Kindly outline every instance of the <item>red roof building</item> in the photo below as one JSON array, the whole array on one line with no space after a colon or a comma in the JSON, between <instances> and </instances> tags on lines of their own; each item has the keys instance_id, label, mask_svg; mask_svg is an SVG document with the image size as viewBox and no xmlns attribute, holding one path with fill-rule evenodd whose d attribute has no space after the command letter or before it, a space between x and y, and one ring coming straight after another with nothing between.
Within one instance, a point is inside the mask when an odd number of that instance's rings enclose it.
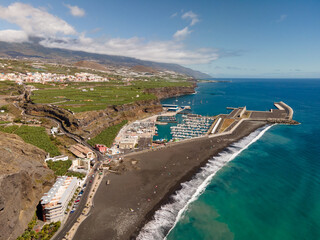
<instances>
[{"instance_id":1,"label":"red roof building","mask_svg":"<svg viewBox=\"0 0 320 240\"><path fill-rule=\"evenodd\" d=\"M106 152L108 148L104 145L100 144L96 144L95 146L95 150L96 149L102 153L105 153Z\"/></svg>"}]
</instances>

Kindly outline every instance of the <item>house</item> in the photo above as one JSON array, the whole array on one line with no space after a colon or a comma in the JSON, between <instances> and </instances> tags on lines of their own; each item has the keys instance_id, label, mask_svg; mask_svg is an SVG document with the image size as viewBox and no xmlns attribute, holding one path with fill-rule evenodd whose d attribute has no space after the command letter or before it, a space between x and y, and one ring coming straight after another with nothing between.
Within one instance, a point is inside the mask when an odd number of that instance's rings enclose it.
<instances>
[{"instance_id":1,"label":"house","mask_svg":"<svg viewBox=\"0 0 320 240\"><path fill-rule=\"evenodd\" d=\"M58 127L52 127L51 130L51 134L53 135L58 133Z\"/></svg>"},{"instance_id":2,"label":"house","mask_svg":"<svg viewBox=\"0 0 320 240\"><path fill-rule=\"evenodd\" d=\"M73 153L76 157L81 158L87 158L91 159L95 158L95 155L93 151L89 148L81 144L74 144L76 145L72 145L69 149L69 151Z\"/></svg>"},{"instance_id":3,"label":"house","mask_svg":"<svg viewBox=\"0 0 320 240\"><path fill-rule=\"evenodd\" d=\"M105 153L106 152L108 148L104 145L100 144L96 144L95 146L95 150L96 149L102 153Z\"/></svg>"},{"instance_id":4,"label":"house","mask_svg":"<svg viewBox=\"0 0 320 240\"><path fill-rule=\"evenodd\" d=\"M125 138L120 141L119 146L120 149L131 149L135 148L136 144L138 143L138 139L134 137L130 137L132 138Z\"/></svg>"},{"instance_id":5,"label":"house","mask_svg":"<svg viewBox=\"0 0 320 240\"><path fill-rule=\"evenodd\" d=\"M72 159L72 164L70 168L69 169L70 171L83 173L87 174L90 171L91 167L90 163L90 159L85 158L85 159L78 158L73 160Z\"/></svg>"}]
</instances>

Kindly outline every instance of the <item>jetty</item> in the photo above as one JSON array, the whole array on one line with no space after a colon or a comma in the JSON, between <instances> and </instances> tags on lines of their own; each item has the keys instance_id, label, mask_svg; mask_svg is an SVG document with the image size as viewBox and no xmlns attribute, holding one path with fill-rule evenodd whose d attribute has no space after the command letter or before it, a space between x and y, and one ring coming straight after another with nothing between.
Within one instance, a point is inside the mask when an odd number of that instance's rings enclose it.
<instances>
[{"instance_id":1,"label":"jetty","mask_svg":"<svg viewBox=\"0 0 320 240\"><path fill-rule=\"evenodd\" d=\"M209 137L213 137L223 135L230 134L245 121L260 121L265 122L271 124L284 124L295 125L300 124L296 121L292 120L293 114L293 110L290 106L285 103L281 101L282 102L275 102L274 105L277 109L271 109L268 111L263 111L247 110L246 106L242 107L227 107L227 109L232 110L229 114L221 114L217 116L208 133Z\"/></svg>"},{"instance_id":2,"label":"jetty","mask_svg":"<svg viewBox=\"0 0 320 240\"><path fill-rule=\"evenodd\" d=\"M268 111L260 111L248 110L246 106L240 107L227 107L228 110L233 110L228 114L221 114L217 116L213 117L206 117L198 115L193 114L189 114L183 115L183 119L181 123L176 126L170 127L172 136L174 140L181 140L190 139L198 137L202 137L206 136L213 137L220 135L230 134L245 121L261 121L272 124L278 123L281 124L298 124L298 122L292 120L293 112L292 108L288 105L282 101L280 102L274 102L275 109L271 109Z\"/></svg>"}]
</instances>

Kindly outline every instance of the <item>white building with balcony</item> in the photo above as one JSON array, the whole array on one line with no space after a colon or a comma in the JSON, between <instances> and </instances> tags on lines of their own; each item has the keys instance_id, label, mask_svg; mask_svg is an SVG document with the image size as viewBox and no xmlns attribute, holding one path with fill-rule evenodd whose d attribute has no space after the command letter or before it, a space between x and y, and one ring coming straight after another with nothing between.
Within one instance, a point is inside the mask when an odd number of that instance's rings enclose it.
<instances>
[{"instance_id":1,"label":"white building with balcony","mask_svg":"<svg viewBox=\"0 0 320 240\"><path fill-rule=\"evenodd\" d=\"M60 176L62 177L58 177L55 183L51 189L41 198L42 212L44 222L52 222L63 221L65 215L64 213L67 207L69 202L74 194L78 186L78 181L76 177Z\"/></svg>"}]
</instances>

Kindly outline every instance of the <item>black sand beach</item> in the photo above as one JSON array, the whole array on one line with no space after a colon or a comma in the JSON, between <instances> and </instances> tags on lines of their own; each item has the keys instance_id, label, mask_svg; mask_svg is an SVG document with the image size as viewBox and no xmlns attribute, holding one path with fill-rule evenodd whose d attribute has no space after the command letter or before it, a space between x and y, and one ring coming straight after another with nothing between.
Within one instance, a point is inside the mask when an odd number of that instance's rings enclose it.
<instances>
[{"instance_id":1,"label":"black sand beach","mask_svg":"<svg viewBox=\"0 0 320 240\"><path fill-rule=\"evenodd\" d=\"M95 196L94 203L94 207L89 216L80 226L74 238L78 240L99 239L134 239L146 222L152 218L155 211L162 205L169 201L172 194L179 189L181 183L190 180L199 169L207 163L208 159L220 152L232 143L248 135L255 130L267 124L262 121L244 121L232 134L219 137L195 139L157 150L143 153L138 153L125 158L125 164L129 170L120 175L112 174L105 176ZM106 180L110 180L110 185L106 184ZM138 163L132 164L133 161Z\"/></svg>"}]
</instances>

